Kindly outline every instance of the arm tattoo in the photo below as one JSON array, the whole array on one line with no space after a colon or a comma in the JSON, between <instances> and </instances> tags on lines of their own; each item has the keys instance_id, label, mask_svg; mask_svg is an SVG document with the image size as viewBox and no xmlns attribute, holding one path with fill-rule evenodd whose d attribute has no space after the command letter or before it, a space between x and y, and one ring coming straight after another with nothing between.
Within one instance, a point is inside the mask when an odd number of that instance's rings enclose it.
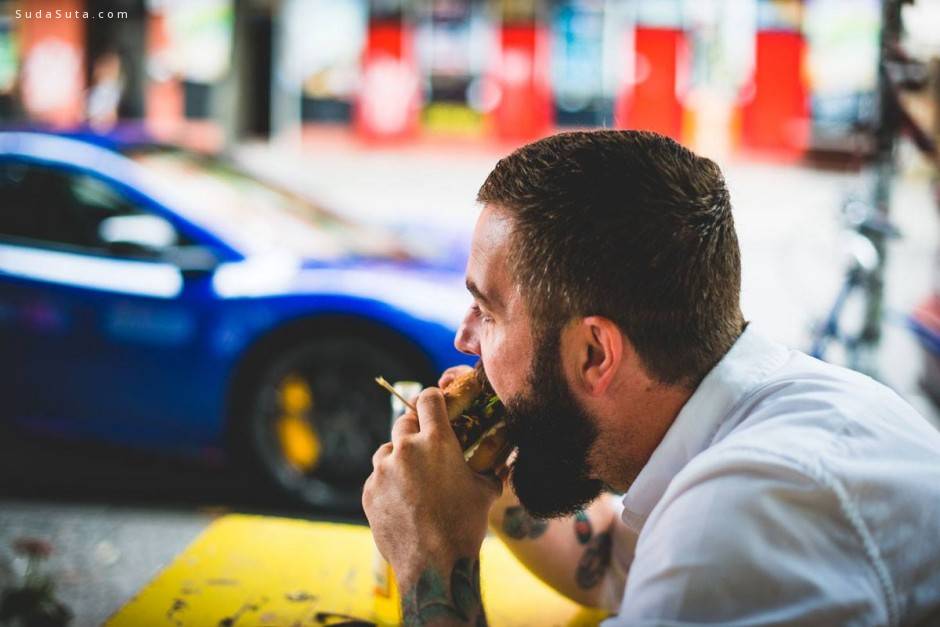
<instances>
[{"instance_id":1,"label":"arm tattoo","mask_svg":"<svg viewBox=\"0 0 940 627\"><path fill-rule=\"evenodd\" d=\"M587 513L582 510L576 513L574 517L574 528L578 543L584 545L592 538L592 526Z\"/></svg>"},{"instance_id":2,"label":"arm tattoo","mask_svg":"<svg viewBox=\"0 0 940 627\"><path fill-rule=\"evenodd\" d=\"M509 537L516 540L521 540L526 538L535 539L541 536L548 529L548 521L533 518L522 506L511 506L506 509L503 520L503 531Z\"/></svg>"},{"instance_id":3,"label":"arm tattoo","mask_svg":"<svg viewBox=\"0 0 940 627\"><path fill-rule=\"evenodd\" d=\"M609 531L597 535L590 541L577 567L576 574L577 585L583 589L589 589L594 587L601 581L611 561L612 540Z\"/></svg>"},{"instance_id":4,"label":"arm tattoo","mask_svg":"<svg viewBox=\"0 0 940 627\"><path fill-rule=\"evenodd\" d=\"M451 573L449 584L435 568L429 568L423 571L413 589L405 593L402 598L403 625L410 627L418 627L430 624L441 618L456 620L479 627L485 627L487 623L481 600L479 559L460 558L456 562Z\"/></svg>"}]
</instances>

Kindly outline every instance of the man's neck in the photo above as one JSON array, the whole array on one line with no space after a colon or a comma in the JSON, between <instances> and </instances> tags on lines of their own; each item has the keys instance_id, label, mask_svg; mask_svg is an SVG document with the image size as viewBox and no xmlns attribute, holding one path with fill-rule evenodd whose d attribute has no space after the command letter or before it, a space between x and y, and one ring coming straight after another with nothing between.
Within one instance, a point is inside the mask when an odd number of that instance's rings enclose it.
<instances>
[{"instance_id":1,"label":"man's neck","mask_svg":"<svg viewBox=\"0 0 940 627\"><path fill-rule=\"evenodd\" d=\"M679 413L694 393L701 381L693 386L658 384L642 371L636 371L625 380L608 409L608 414L614 418L605 421L606 433L599 437L592 459L592 466L600 470L601 480L618 492L626 492L650 459L677 418ZM742 319L735 343L749 324ZM642 384L630 383L638 379L644 380Z\"/></svg>"},{"instance_id":2,"label":"man's neck","mask_svg":"<svg viewBox=\"0 0 940 627\"><path fill-rule=\"evenodd\" d=\"M625 387L616 404L616 417L606 421L593 453L592 466L600 471L600 480L618 492L626 492L661 442L694 391L686 387L652 384L644 387L630 389Z\"/></svg>"}]
</instances>

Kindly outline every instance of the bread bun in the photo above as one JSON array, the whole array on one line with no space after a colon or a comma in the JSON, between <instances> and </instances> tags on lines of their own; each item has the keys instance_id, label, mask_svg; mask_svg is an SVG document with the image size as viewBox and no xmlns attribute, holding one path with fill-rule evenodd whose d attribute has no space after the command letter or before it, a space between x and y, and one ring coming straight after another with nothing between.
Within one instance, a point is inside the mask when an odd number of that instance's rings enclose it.
<instances>
[{"instance_id":1,"label":"bread bun","mask_svg":"<svg viewBox=\"0 0 940 627\"><path fill-rule=\"evenodd\" d=\"M504 462L512 450L511 444L508 440L503 416L505 409L486 379L483 369L479 364L476 368L457 377L443 389L449 421L464 451L464 457L471 469L480 473L492 472Z\"/></svg>"},{"instance_id":2,"label":"bread bun","mask_svg":"<svg viewBox=\"0 0 940 627\"><path fill-rule=\"evenodd\" d=\"M451 381L443 390L449 420L453 421L469 409L479 395L483 393L483 385L476 369L461 374Z\"/></svg>"}]
</instances>

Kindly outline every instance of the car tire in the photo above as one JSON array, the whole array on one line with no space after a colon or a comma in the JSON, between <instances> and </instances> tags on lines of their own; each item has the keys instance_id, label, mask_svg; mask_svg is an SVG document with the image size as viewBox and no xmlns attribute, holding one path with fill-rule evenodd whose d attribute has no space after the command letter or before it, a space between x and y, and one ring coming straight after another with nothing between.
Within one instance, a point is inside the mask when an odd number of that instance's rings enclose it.
<instances>
[{"instance_id":1,"label":"car tire","mask_svg":"<svg viewBox=\"0 0 940 627\"><path fill-rule=\"evenodd\" d=\"M371 458L376 448L389 439L391 406L389 394L375 383L375 377L382 376L389 380L426 380L428 372L395 348L357 337L334 336L315 339L276 354L258 373L241 430L248 455L256 468L277 490L297 504L344 512L359 511L362 485L371 471Z\"/></svg>"}]
</instances>

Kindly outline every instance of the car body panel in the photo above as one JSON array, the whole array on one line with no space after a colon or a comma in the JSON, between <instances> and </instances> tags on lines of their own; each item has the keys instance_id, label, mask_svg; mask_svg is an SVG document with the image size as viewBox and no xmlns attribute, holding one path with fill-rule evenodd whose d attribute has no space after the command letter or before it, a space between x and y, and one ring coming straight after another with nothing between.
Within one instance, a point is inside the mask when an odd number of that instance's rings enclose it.
<instances>
[{"instance_id":1,"label":"car body panel","mask_svg":"<svg viewBox=\"0 0 940 627\"><path fill-rule=\"evenodd\" d=\"M231 383L243 360L260 341L297 322L340 317L370 324L410 343L435 370L472 361L453 347L453 335L468 301L459 272L418 262L351 258L333 261L298 259L279 254L251 255L174 208L171 196L154 187L141 167L118 153L77 140L36 133L0 133L0 163L16 160L89 175L114 185L141 210L165 218L190 240L213 251L220 264L210 271L188 273L168 262L124 258L5 240L0 233L0 342L9 371L0 377L0 388L9 417L34 430L168 452L194 454L220 450L225 443Z\"/></svg>"}]
</instances>

